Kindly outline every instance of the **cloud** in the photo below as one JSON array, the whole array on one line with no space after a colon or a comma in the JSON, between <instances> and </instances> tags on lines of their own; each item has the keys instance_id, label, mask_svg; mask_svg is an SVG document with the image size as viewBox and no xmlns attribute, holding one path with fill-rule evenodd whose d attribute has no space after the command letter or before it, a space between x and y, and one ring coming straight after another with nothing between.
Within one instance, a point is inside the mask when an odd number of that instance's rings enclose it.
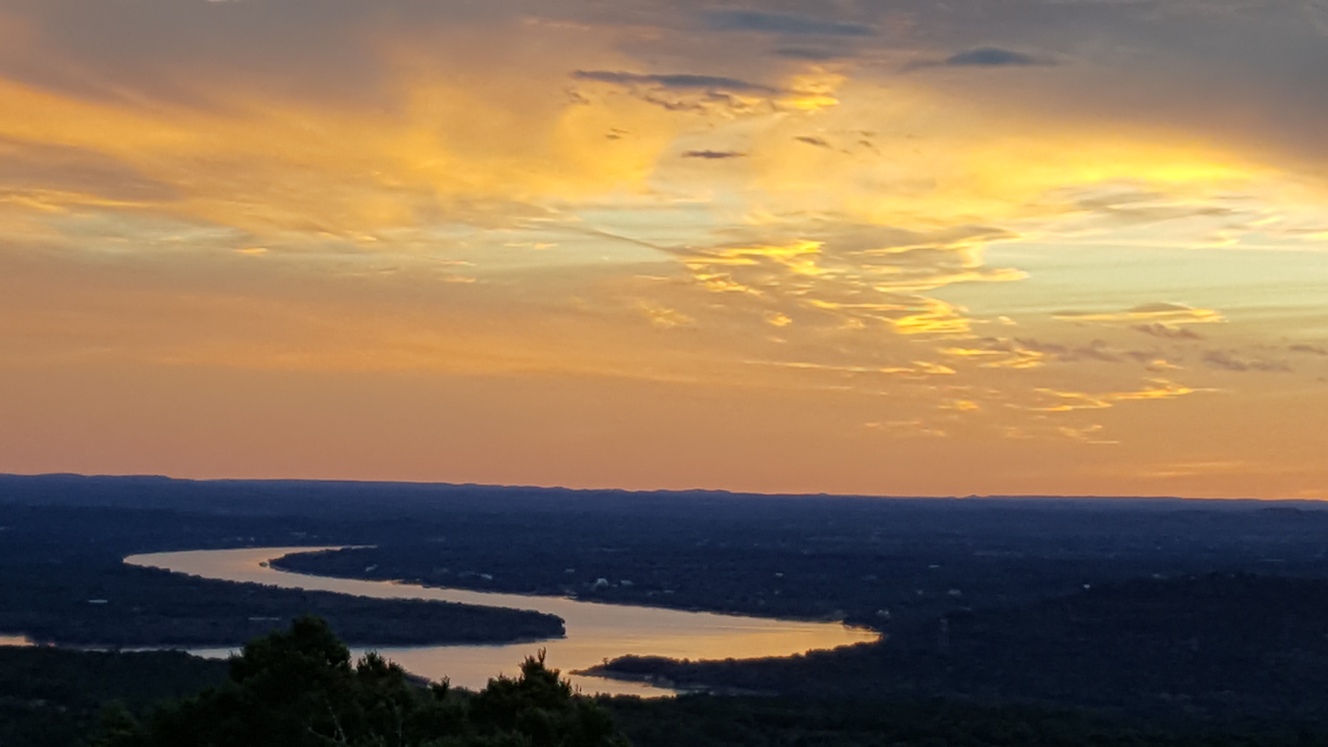
<instances>
[{"instance_id":1,"label":"cloud","mask_svg":"<svg viewBox=\"0 0 1328 747\"><path fill-rule=\"evenodd\" d=\"M801 47L786 47L771 51L773 55L787 59L814 62L825 62L845 58L851 54L845 50L835 50Z\"/></svg>"},{"instance_id":2,"label":"cloud","mask_svg":"<svg viewBox=\"0 0 1328 747\"><path fill-rule=\"evenodd\" d=\"M993 47L983 47L957 53L945 59L943 65L957 67L993 67L1016 66L1032 66L1054 64L1045 58L1005 49Z\"/></svg>"},{"instance_id":3,"label":"cloud","mask_svg":"<svg viewBox=\"0 0 1328 747\"><path fill-rule=\"evenodd\" d=\"M628 86L641 85L670 89L691 90L707 90L762 93L776 93L779 89L730 77L694 74L645 74L620 71L588 70L577 70L572 75L574 79Z\"/></svg>"},{"instance_id":4,"label":"cloud","mask_svg":"<svg viewBox=\"0 0 1328 747\"><path fill-rule=\"evenodd\" d=\"M1094 424L1088 426L1077 428L1070 426L1059 426L1056 431L1065 438L1089 444L1102 445L1112 445L1121 443L1116 440L1105 439L1100 436L1106 429L1102 424Z\"/></svg>"},{"instance_id":5,"label":"cloud","mask_svg":"<svg viewBox=\"0 0 1328 747\"><path fill-rule=\"evenodd\" d=\"M0 136L0 193L35 204L45 204L54 209L76 205L90 206L103 205L163 204L178 200L183 192L169 183L153 179L129 163L91 149L35 142Z\"/></svg>"},{"instance_id":6,"label":"cloud","mask_svg":"<svg viewBox=\"0 0 1328 747\"><path fill-rule=\"evenodd\" d=\"M924 436L928 437L941 438L947 437L947 432L928 424L924 419L919 419L882 421L872 421L863 423L864 428L875 431L896 432L909 437Z\"/></svg>"},{"instance_id":7,"label":"cloud","mask_svg":"<svg viewBox=\"0 0 1328 747\"><path fill-rule=\"evenodd\" d=\"M1176 325L1206 323L1221 323L1227 321L1220 313L1214 310L1191 307L1183 304L1171 303L1150 303L1137 306L1122 312L1098 312L1064 311L1058 312L1053 315L1057 320L1087 323L1110 324L1127 324L1136 329L1141 325Z\"/></svg>"},{"instance_id":8,"label":"cloud","mask_svg":"<svg viewBox=\"0 0 1328 747\"><path fill-rule=\"evenodd\" d=\"M761 324L764 333L756 339L772 341L781 348L753 349L752 358L786 359L792 349L801 350L807 362L832 362L843 369L899 369L901 360L915 360L917 346L929 347L929 340L955 341L971 336L973 323L966 309L930 295L934 289L962 283L1006 282L1023 278L1022 274L984 266L978 248L986 241L1005 235L988 227L962 227L922 233L884 227L859 226L848 230L836 223L815 223L801 227L806 238L779 238L778 231L752 230L751 240L683 247L664 247L689 275L690 287L707 292L704 297L672 298L672 304L705 321L708 328L731 328L737 318ZM1038 354L1025 351L1004 351L985 356L976 366L1018 368L1036 365ZM721 309L727 318L715 317Z\"/></svg>"},{"instance_id":9,"label":"cloud","mask_svg":"<svg viewBox=\"0 0 1328 747\"><path fill-rule=\"evenodd\" d=\"M695 324L695 320L689 316L677 310L649 301L643 301L638 304L638 309L650 322L653 326L659 329L671 329L681 327L689 327Z\"/></svg>"},{"instance_id":10,"label":"cloud","mask_svg":"<svg viewBox=\"0 0 1328 747\"><path fill-rule=\"evenodd\" d=\"M1145 471L1146 475L1164 478L1189 477L1198 475L1221 474L1237 474L1248 473L1255 470L1257 466L1243 460L1224 460L1222 461L1203 461L1187 462L1156 466Z\"/></svg>"},{"instance_id":11,"label":"cloud","mask_svg":"<svg viewBox=\"0 0 1328 747\"><path fill-rule=\"evenodd\" d=\"M1305 344L1296 344L1289 347L1290 352L1316 355L1321 356L1328 356L1328 347Z\"/></svg>"},{"instance_id":12,"label":"cloud","mask_svg":"<svg viewBox=\"0 0 1328 747\"><path fill-rule=\"evenodd\" d=\"M1130 327L1132 330L1158 338L1180 340L1201 340L1205 338L1191 329L1155 322L1144 324L1137 324Z\"/></svg>"},{"instance_id":13,"label":"cloud","mask_svg":"<svg viewBox=\"0 0 1328 747\"><path fill-rule=\"evenodd\" d=\"M509 258L534 251L487 251L519 233L550 267L597 265L601 283L548 299L549 308L617 303L623 322L678 329L651 342L695 346L688 360L735 358L733 339L751 346L750 357L823 364L826 378L859 370L912 369L914 358L951 362L974 400L1026 402L1032 383L1128 396L1142 365L1165 368L1166 360L1121 348L1185 348L1161 340L1200 340L1197 324L1223 321L1219 312L1167 303L1066 312L1057 333L1041 331L1035 309L1058 309L1138 291L1140 298L1219 298L1241 308L1258 290L1210 285L1242 276L1188 253L1184 275L1119 262L1131 239L1153 240L1171 227L1232 217L1211 194L1259 186L1242 180L1250 153L1213 140L1205 119L1175 117L1182 138L1156 125L1152 106L1097 105L1097 84L1171 93L1170 111L1199 112L1217 97L1181 96L1168 44L1194 45L1184 23L1161 22L1155 34L1117 22L1142 3L1013 1L991 11L980 0L899 8L893 3L764 5L806 14L653 3L528 3L454 4L397 0L226 4L209 15L179 0L142 0L115 12L83 0L16 0L33 15L31 45L46 56L22 56L0 30L0 77L29 84L2 88L0 175L42 226L60 225L67 244L171 257L212 240L229 259L254 247L271 248L258 267L298 261L310 273L362 273L366 255L464 256L478 261L476 295ZM1020 230L1035 245L1084 237L1043 220L1086 213L1117 217L1111 230L1167 221L1130 235L1096 233L1091 239L1113 247L1075 257L1075 268L1110 263L1110 272L1079 271L1020 292L932 293L954 284L1009 282L1024 276L983 257L984 246ZM1248 80L1228 77L1218 119L1246 106L1280 128L1282 108L1248 103L1278 99L1255 69ZM1048 75L898 75L909 57L950 69L1010 68L1086 59ZM664 281L646 291L607 298L637 271L600 256L607 245L626 245ZM654 366L677 351L620 356L621 344L587 330L625 368ZM124 226L168 202L178 222L138 235ZM1315 332L1252 321L1253 334L1314 341ZM843 104L806 115L789 101L805 91ZM559 271L511 281L530 294L558 282ZM1280 192L1260 192L1259 217L1276 220ZM985 324L1003 312L1019 315L1021 330ZM1125 77L1140 60L1158 61L1157 75ZM852 24L807 8L853 8ZM417 272L394 256L382 264L405 276ZM1123 360L1140 364L1055 366L1062 362ZM1021 247L1001 262L1038 262ZM209 239L220 227L244 229L225 241ZM983 329L1019 339L979 340ZM670 117L657 107L701 114ZM1218 86L1200 74L1195 90ZM27 143L45 137L58 152ZM102 210L113 199L136 204Z\"/></svg>"},{"instance_id":14,"label":"cloud","mask_svg":"<svg viewBox=\"0 0 1328 747\"><path fill-rule=\"evenodd\" d=\"M829 364L806 361L761 361L747 361L752 364L800 370L819 371L857 375L875 375L898 376L906 378L924 379L936 376L953 376L956 372L947 366L927 361L912 361L904 365L878 366Z\"/></svg>"},{"instance_id":15,"label":"cloud","mask_svg":"<svg viewBox=\"0 0 1328 747\"><path fill-rule=\"evenodd\" d=\"M1204 201L1186 200L1154 190L1143 190L1136 187L1122 189L1094 190L1085 195L1077 195L1070 197L1078 207L1087 212L1110 219L1118 225L1151 223L1196 218L1236 218L1239 212L1231 206Z\"/></svg>"},{"instance_id":16,"label":"cloud","mask_svg":"<svg viewBox=\"0 0 1328 747\"><path fill-rule=\"evenodd\" d=\"M959 52L944 58L918 61L907 66L906 70L911 70L942 67L959 68L1045 67L1060 64L1054 59L996 47L981 47Z\"/></svg>"},{"instance_id":17,"label":"cloud","mask_svg":"<svg viewBox=\"0 0 1328 747\"><path fill-rule=\"evenodd\" d=\"M1015 341L1024 349L1038 352L1053 357L1056 361L1065 362L1093 361L1119 363L1122 359L1120 355L1110 350L1105 341L1101 340L1093 340L1085 345L1066 345L1058 343L1050 343L1027 338L1020 338Z\"/></svg>"},{"instance_id":18,"label":"cloud","mask_svg":"<svg viewBox=\"0 0 1328 747\"><path fill-rule=\"evenodd\" d=\"M732 76L683 73L655 74L613 70L594 70L580 69L570 74L574 80L622 87L644 101L669 110L699 113L744 114L772 114L779 111L813 111L833 106L839 103L821 83L811 78L803 79L812 84L809 88L772 86ZM574 92L576 98L583 103L588 99L580 92Z\"/></svg>"},{"instance_id":19,"label":"cloud","mask_svg":"<svg viewBox=\"0 0 1328 747\"><path fill-rule=\"evenodd\" d=\"M1289 372L1291 367L1285 362L1243 358L1231 351L1217 350L1210 350L1205 353L1202 360L1205 365L1211 368L1239 373L1255 371L1260 372Z\"/></svg>"},{"instance_id":20,"label":"cloud","mask_svg":"<svg viewBox=\"0 0 1328 747\"><path fill-rule=\"evenodd\" d=\"M709 11L703 14L703 21L708 28L719 31L767 33L771 34L854 37L869 36L874 33L873 26L861 23L829 20L811 16L792 13L743 9Z\"/></svg>"},{"instance_id":21,"label":"cloud","mask_svg":"<svg viewBox=\"0 0 1328 747\"><path fill-rule=\"evenodd\" d=\"M1175 368L1154 351L1114 350L1106 341L1098 339L1079 344L1050 342L1029 338L1009 338L985 337L963 345L950 347L940 351L949 356L976 361L984 368L1030 369L1040 367L1051 361L1062 363L1096 362L1105 363L1120 363L1130 361L1148 365L1151 369Z\"/></svg>"},{"instance_id":22,"label":"cloud","mask_svg":"<svg viewBox=\"0 0 1328 747\"><path fill-rule=\"evenodd\" d=\"M1117 403L1126 402L1153 401L1174 399L1196 393L1210 390L1193 388L1164 379L1149 379L1146 387L1139 390L1123 392L1091 393L1058 390L1047 388L1035 389L1036 393L1053 401L1049 404L1027 408L1037 412L1057 413L1111 408Z\"/></svg>"},{"instance_id":23,"label":"cloud","mask_svg":"<svg viewBox=\"0 0 1328 747\"><path fill-rule=\"evenodd\" d=\"M682 158L709 160L721 160L747 157L747 153L736 151L719 151L706 149L704 150L690 150L683 152Z\"/></svg>"},{"instance_id":24,"label":"cloud","mask_svg":"<svg viewBox=\"0 0 1328 747\"><path fill-rule=\"evenodd\" d=\"M976 361L979 368L1023 370L1037 368L1043 366L1047 356L1045 352L1029 349L1012 340L1005 338L986 338L976 341L975 346L955 346L942 349L942 354L963 360Z\"/></svg>"}]
</instances>

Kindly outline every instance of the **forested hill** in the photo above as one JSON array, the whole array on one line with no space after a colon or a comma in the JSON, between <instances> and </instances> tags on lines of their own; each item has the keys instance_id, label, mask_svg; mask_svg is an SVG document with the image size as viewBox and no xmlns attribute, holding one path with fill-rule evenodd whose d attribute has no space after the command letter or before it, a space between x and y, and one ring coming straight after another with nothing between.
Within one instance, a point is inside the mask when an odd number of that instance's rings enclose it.
<instances>
[{"instance_id":1,"label":"forested hill","mask_svg":"<svg viewBox=\"0 0 1328 747\"><path fill-rule=\"evenodd\" d=\"M597 673L658 680L685 686L732 689L816 700L886 701L904 696L959 697L987 703L1023 702L1110 709L1144 720L1255 721L1328 726L1328 622L1328 580L1283 578L1245 574L1214 574L1185 578L1132 580L1015 608L955 611L929 623L900 628L884 643L759 662L680 662L629 656L593 670Z\"/></svg>"},{"instance_id":2,"label":"forested hill","mask_svg":"<svg viewBox=\"0 0 1328 747\"><path fill-rule=\"evenodd\" d=\"M228 667L224 661L204 660L179 652L90 652L41 647L0 647L0 745L7 747L71 747L82 744L96 726L100 712L106 704L117 700L138 711L161 699L192 695L224 681Z\"/></svg>"}]
</instances>

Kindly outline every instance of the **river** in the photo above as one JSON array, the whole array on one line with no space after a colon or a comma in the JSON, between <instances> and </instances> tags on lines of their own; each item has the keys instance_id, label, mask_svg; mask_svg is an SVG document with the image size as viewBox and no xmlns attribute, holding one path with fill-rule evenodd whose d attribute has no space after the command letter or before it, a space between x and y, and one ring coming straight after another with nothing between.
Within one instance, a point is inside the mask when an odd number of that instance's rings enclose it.
<instances>
[{"instance_id":1,"label":"river","mask_svg":"<svg viewBox=\"0 0 1328 747\"><path fill-rule=\"evenodd\" d=\"M430 587L404 583L337 578L292 573L269 567L267 561L292 553L339 549L330 547L283 547L155 553L127 557L126 564L163 569L209 579L266 584L282 588L333 592L385 599L421 599L535 610L560 616L565 622L566 637L531 643L373 648L411 672L437 681L445 677L458 686L480 690L493 676L515 674L524 658L543 648L549 665L559 669L584 692L651 696L668 695L673 691L641 683L567 674L627 654L662 656L683 659L757 658L788 655L877 640L878 633L837 623L798 621L587 602L561 597L494 593ZM229 649L201 649L192 652L207 656L225 656Z\"/></svg>"}]
</instances>

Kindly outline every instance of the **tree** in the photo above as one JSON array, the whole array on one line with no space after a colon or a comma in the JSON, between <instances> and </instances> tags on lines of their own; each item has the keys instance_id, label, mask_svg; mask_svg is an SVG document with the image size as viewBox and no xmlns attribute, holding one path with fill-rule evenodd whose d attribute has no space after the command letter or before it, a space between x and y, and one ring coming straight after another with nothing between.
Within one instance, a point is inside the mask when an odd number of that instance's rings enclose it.
<instances>
[{"instance_id":1,"label":"tree","mask_svg":"<svg viewBox=\"0 0 1328 747\"><path fill-rule=\"evenodd\" d=\"M494 679L477 695L455 691L443 683L426 687L413 683L399 666L371 653L352 665L349 651L320 618L298 619L289 630L252 641L230 662L230 680L224 685L191 698L161 704L142 722L121 711L108 718L94 743L102 747L403 747L611 747L625 744L603 708L573 692L569 684L545 666L544 654L525 660L519 677Z\"/></svg>"},{"instance_id":2,"label":"tree","mask_svg":"<svg viewBox=\"0 0 1328 747\"><path fill-rule=\"evenodd\" d=\"M613 723L607 712L592 702L573 693L570 685L559 677L559 672L545 667L545 650L540 650L537 657L528 657L521 666L521 675L516 678L501 677L490 681L487 687L475 696L470 705L471 720L482 733L493 736L518 735L534 747L570 747L584 745L602 745L625 744L623 739L615 740Z\"/></svg>"}]
</instances>

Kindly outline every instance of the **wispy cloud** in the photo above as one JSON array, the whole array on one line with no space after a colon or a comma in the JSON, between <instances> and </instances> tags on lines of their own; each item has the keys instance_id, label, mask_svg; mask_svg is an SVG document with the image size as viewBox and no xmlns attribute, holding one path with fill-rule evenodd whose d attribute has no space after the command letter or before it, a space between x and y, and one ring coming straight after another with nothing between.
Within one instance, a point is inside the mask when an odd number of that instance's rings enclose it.
<instances>
[{"instance_id":1,"label":"wispy cloud","mask_svg":"<svg viewBox=\"0 0 1328 747\"><path fill-rule=\"evenodd\" d=\"M945 59L942 64L952 67L995 67L1048 65L1054 64L1049 58L995 47L983 47L957 53Z\"/></svg>"},{"instance_id":2,"label":"wispy cloud","mask_svg":"<svg viewBox=\"0 0 1328 747\"><path fill-rule=\"evenodd\" d=\"M771 93L779 91L776 88L731 77L682 73L672 74L650 74L619 71L591 70L578 70L573 73L573 79L623 85L646 85L672 89Z\"/></svg>"},{"instance_id":3,"label":"wispy cloud","mask_svg":"<svg viewBox=\"0 0 1328 747\"><path fill-rule=\"evenodd\" d=\"M628 91L643 100L671 111L707 114L721 112L727 115L741 114L746 115L771 114L787 111L814 111L834 106L839 102L830 93L808 79L795 79L786 86L764 84L736 77L687 73L641 73L616 70L583 70L574 71L571 76L576 81L614 86ZM575 98L583 103L586 99L578 93Z\"/></svg>"},{"instance_id":4,"label":"wispy cloud","mask_svg":"<svg viewBox=\"0 0 1328 747\"><path fill-rule=\"evenodd\" d=\"M1285 361L1272 361L1260 358L1251 358L1243 357L1232 351L1226 350L1209 350L1204 353L1202 360L1204 364L1210 368L1226 371L1242 373L1247 372L1288 372L1292 369Z\"/></svg>"},{"instance_id":5,"label":"wispy cloud","mask_svg":"<svg viewBox=\"0 0 1328 747\"><path fill-rule=\"evenodd\" d=\"M705 149L703 150L692 150L684 151L682 155L685 158L707 160L724 160L738 158L743 158L748 155L744 152L728 150L715 150Z\"/></svg>"},{"instance_id":6,"label":"wispy cloud","mask_svg":"<svg viewBox=\"0 0 1328 747\"><path fill-rule=\"evenodd\" d=\"M1155 337L1176 340L1200 340L1205 339L1202 335L1192 329L1174 326L1157 322L1132 325L1130 329Z\"/></svg>"},{"instance_id":7,"label":"wispy cloud","mask_svg":"<svg viewBox=\"0 0 1328 747\"><path fill-rule=\"evenodd\" d=\"M1035 390L1050 402L1028 408L1034 411L1052 413L1070 412L1078 410L1090 410L1107 409L1119 403L1170 400L1209 390L1195 388L1163 379L1151 379L1145 388L1132 391L1097 393L1066 391L1044 388Z\"/></svg>"},{"instance_id":8,"label":"wispy cloud","mask_svg":"<svg viewBox=\"0 0 1328 747\"><path fill-rule=\"evenodd\" d=\"M874 33L874 29L868 24L830 19L793 13L747 9L724 9L705 12L702 17L707 28L719 31L753 32L795 36L840 36L855 37L868 36Z\"/></svg>"},{"instance_id":9,"label":"wispy cloud","mask_svg":"<svg viewBox=\"0 0 1328 747\"><path fill-rule=\"evenodd\" d=\"M1226 321L1222 314L1216 310L1191 307L1183 304L1162 302L1139 305L1124 311L1114 312L1061 311L1054 315L1055 319L1084 323L1107 324L1126 324L1140 332L1141 325L1154 332L1159 328L1148 325L1161 325L1168 327L1175 325L1221 323Z\"/></svg>"},{"instance_id":10,"label":"wispy cloud","mask_svg":"<svg viewBox=\"0 0 1328 747\"><path fill-rule=\"evenodd\" d=\"M798 60L816 62L824 62L841 59L852 54L846 50L842 50L808 47L784 47L772 51L775 56L793 60Z\"/></svg>"}]
</instances>

